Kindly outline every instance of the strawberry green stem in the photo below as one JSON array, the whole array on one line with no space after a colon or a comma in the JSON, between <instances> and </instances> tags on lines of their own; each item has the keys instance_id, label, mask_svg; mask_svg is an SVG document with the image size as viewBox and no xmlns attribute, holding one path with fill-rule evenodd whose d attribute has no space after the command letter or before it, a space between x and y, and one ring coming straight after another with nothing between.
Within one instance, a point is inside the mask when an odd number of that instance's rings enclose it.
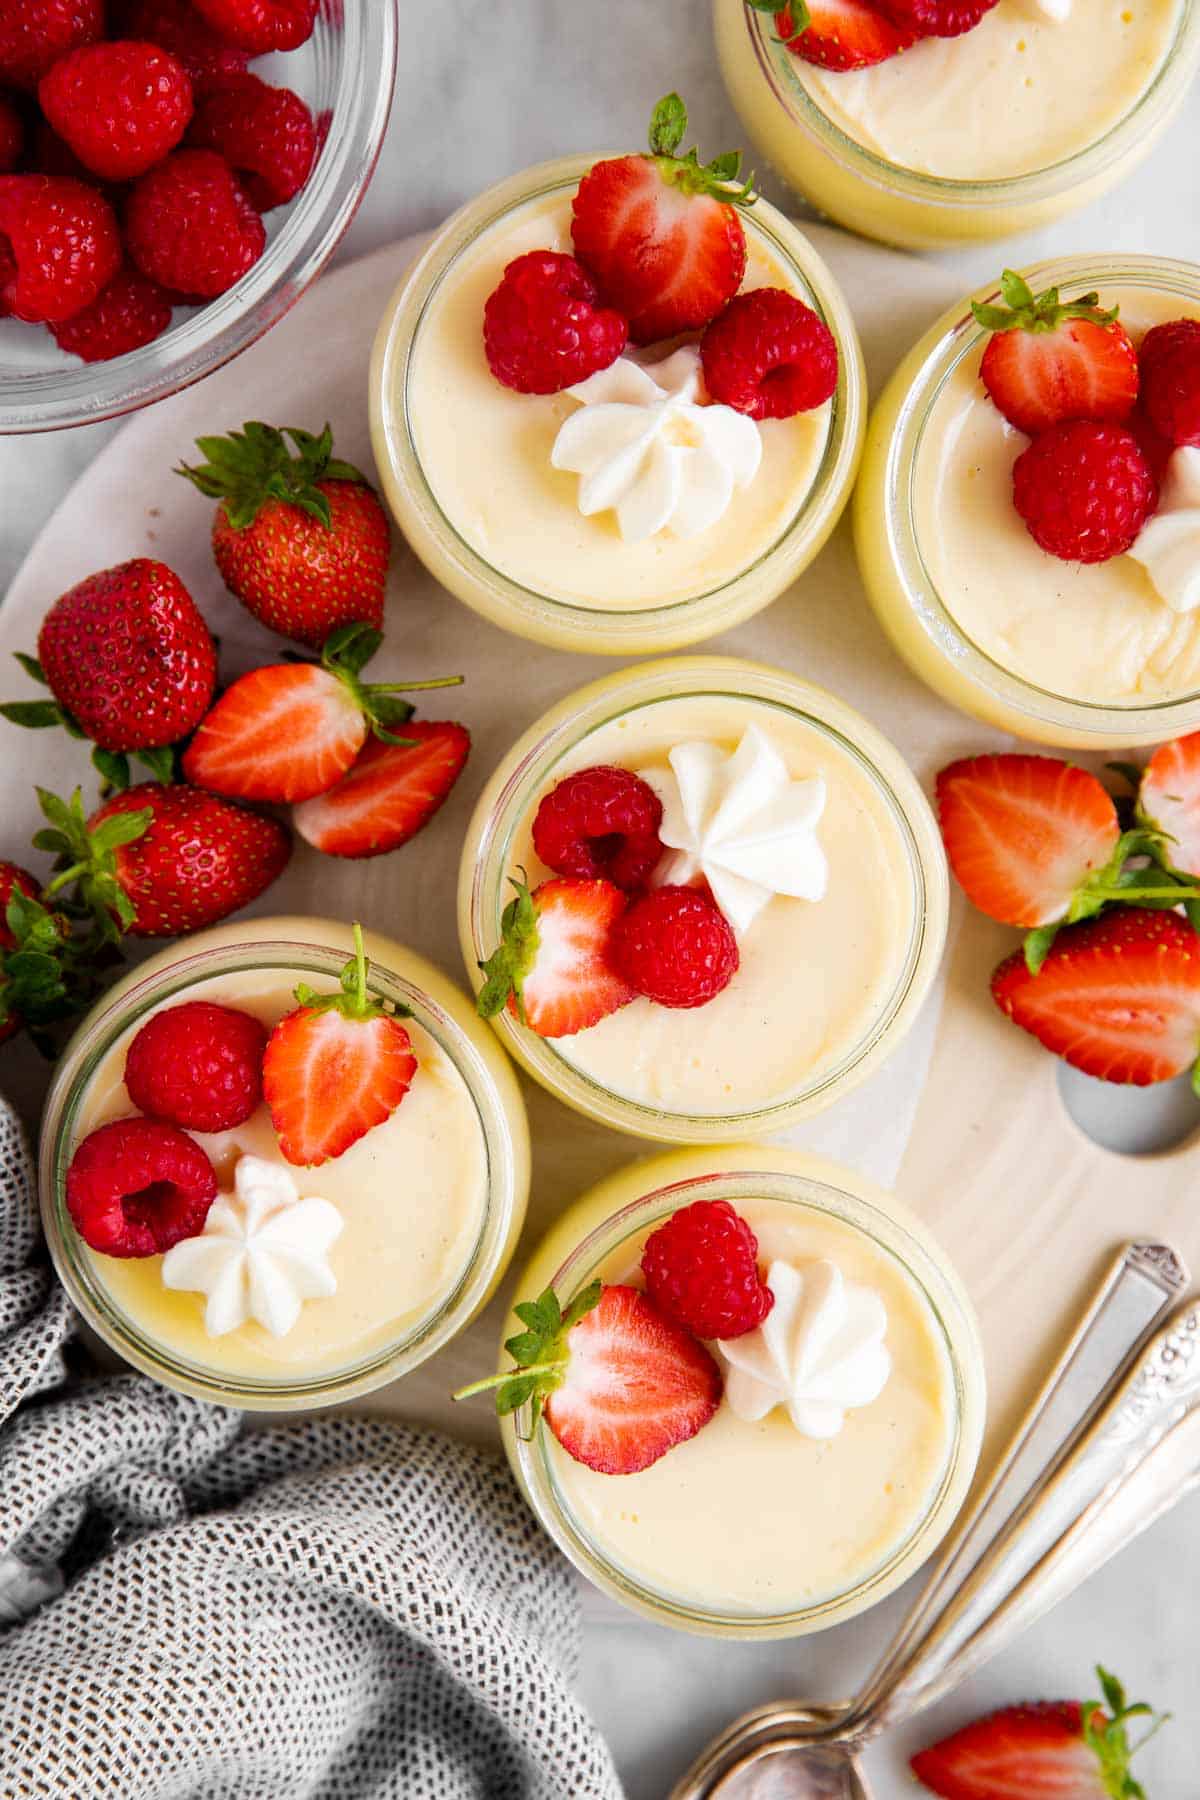
<instances>
[{"instance_id":1,"label":"strawberry green stem","mask_svg":"<svg viewBox=\"0 0 1200 1800\"><path fill-rule=\"evenodd\" d=\"M80 861L63 870L44 886L39 897L44 901L51 899L65 888L88 872L91 866L89 862Z\"/></svg>"},{"instance_id":2,"label":"strawberry green stem","mask_svg":"<svg viewBox=\"0 0 1200 1800\"><path fill-rule=\"evenodd\" d=\"M355 971L354 1010L357 1015L361 1016L367 1012L369 1004L367 990L367 968L364 941L361 924L355 921L352 928L355 951Z\"/></svg>"},{"instance_id":3,"label":"strawberry green stem","mask_svg":"<svg viewBox=\"0 0 1200 1800\"><path fill-rule=\"evenodd\" d=\"M558 1373L567 1366L567 1358L525 1366L473 1382L454 1391L451 1396L454 1401L464 1400L483 1392L494 1390L519 1377Z\"/></svg>"}]
</instances>

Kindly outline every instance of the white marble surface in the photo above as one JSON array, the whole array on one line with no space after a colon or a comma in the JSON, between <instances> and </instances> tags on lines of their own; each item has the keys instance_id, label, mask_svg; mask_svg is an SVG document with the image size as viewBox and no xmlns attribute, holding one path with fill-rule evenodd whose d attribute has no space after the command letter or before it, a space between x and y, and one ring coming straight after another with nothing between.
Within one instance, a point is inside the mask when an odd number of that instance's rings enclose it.
<instances>
[{"instance_id":1,"label":"white marble surface","mask_svg":"<svg viewBox=\"0 0 1200 1800\"><path fill-rule=\"evenodd\" d=\"M376 179L340 253L343 260L435 222L489 181L554 153L638 145L652 101L672 85L685 93L702 146L715 152L741 140L721 86L703 0L658 9L636 0L590 6L574 0L515 0L474 10L464 30L462 8L420 7L408 0L410 22L389 138ZM914 1791L905 1774L904 1753L929 1735L1005 1700L1087 1690L1092 1661L1103 1657L1140 1691L1175 1711L1176 1721L1148 1752L1140 1774L1154 1800L1196 1800L1200 1737L1195 1717L1200 1618L1194 1599L1200 1575L1200 1501L1185 1504L938 1710L874 1750L869 1763L877 1800L898 1800ZM736 1713L763 1699L793 1693L828 1699L846 1691L874 1656L903 1605L900 1598L850 1627L789 1645L729 1647L612 1619L598 1609L588 1618L581 1686L616 1752L632 1800L657 1800L706 1738ZM1048 232L1004 247L955 254L964 290L1008 261L1095 248L1159 251L1200 261L1200 94L1196 94L1146 166L1119 192ZM114 427L97 426L58 436L0 441L0 587L6 584L45 518ZM786 203L783 187L762 171L764 192Z\"/></svg>"}]
</instances>

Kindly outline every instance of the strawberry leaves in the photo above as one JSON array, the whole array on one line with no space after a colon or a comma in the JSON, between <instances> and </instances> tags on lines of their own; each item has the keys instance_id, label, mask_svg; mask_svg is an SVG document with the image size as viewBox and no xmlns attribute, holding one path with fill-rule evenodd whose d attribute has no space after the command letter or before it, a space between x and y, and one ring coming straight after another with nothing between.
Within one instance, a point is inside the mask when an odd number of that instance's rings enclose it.
<instances>
[{"instance_id":1,"label":"strawberry leaves","mask_svg":"<svg viewBox=\"0 0 1200 1800\"><path fill-rule=\"evenodd\" d=\"M497 1415L505 1418L529 1403L533 1410L527 1437L539 1421L546 1398L562 1385L570 1357L566 1340L572 1328L599 1304L603 1284L598 1278L579 1290L564 1309L553 1289L548 1287L536 1300L517 1303L513 1311L525 1329L506 1340L504 1347L515 1366L511 1370L470 1384L454 1392L453 1399L457 1402L485 1391L494 1391Z\"/></svg>"},{"instance_id":2,"label":"strawberry leaves","mask_svg":"<svg viewBox=\"0 0 1200 1800\"><path fill-rule=\"evenodd\" d=\"M176 777L176 752L173 746L140 749L131 753L114 751L94 745L91 760L107 788L122 790L132 784L131 756L151 770L154 779L168 783ZM28 729L64 728L71 737L86 741L87 733L71 713L55 698L0 703L0 715L16 725ZM31 679L48 688L49 683L39 659L24 653L14 652L14 657Z\"/></svg>"},{"instance_id":3,"label":"strawberry leaves","mask_svg":"<svg viewBox=\"0 0 1200 1800\"><path fill-rule=\"evenodd\" d=\"M174 471L192 482L202 494L222 501L229 525L236 530L247 530L269 499L296 507L329 529L333 527L329 501L316 484L322 479L346 481L367 486L366 477L355 466L333 457L333 435L328 422L318 436L298 428L277 428L259 421L249 421L240 432L197 438L196 443L206 461L196 467L182 462Z\"/></svg>"},{"instance_id":4,"label":"strawberry leaves","mask_svg":"<svg viewBox=\"0 0 1200 1800\"><path fill-rule=\"evenodd\" d=\"M354 956L342 967L338 990L321 993L301 982L295 990L295 998L301 1007L313 1014L335 1011L348 1019L364 1022L381 1017L412 1017L410 1009L390 1000L372 996L368 984L368 964L361 925L356 921L353 926Z\"/></svg>"},{"instance_id":5,"label":"strawberry leaves","mask_svg":"<svg viewBox=\"0 0 1200 1800\"><path fill-rule=\"evenodd\" d=\"M1154 909L1174 909L1182 904L1192 926L1200 932L1200 887L1189 875L1170 866L1164 834L1142 825L1123 832L1108 863L1095 871L1074 893L1066 913L1060 920L1029 930L1024 940L1025 961L1032 975L1040 971L1060 929L1097 916L1109 904L1124 904Z\"/></svg>"},{"instance_id":6,"label":"strawberry leaves","mask_svg":"<svg viewBox=\"0 0 1200 1800\"><path fill-rule=\"evenodd\" d=\"M102 939L115 943L135 919L135 909L118 878L116 851L146 834L154 818L151 809L115 813L92 828L88 824L78 787L68 802L39 786L36 796L49 826L35 833L33 846L55 857L58 870L44 892L49 899L74 885L77 892L76 909L93 920Z\"/></svg>"},{"instance_id":7,"label":"strawberry leaves","mask_svg":"<svg viewBox=\"0 0 1200 1800\"><path fill-rule=\"evenodd\" d=\"M526 1023L523 999L524 981L534 962L540 941L536 907L523 869L519 878L509 877L516 892L501 917L501 943L487 960L478 964L485 977L475 1003L480 1017L490 1019L498 1015L512 994L522 1023Z\"/></svg>"},{"instance_id":8,"label":"strawberry leaves","mask_svg":"<svg viewBox=\"0 0 1200 1800\"><path fill-rule=\"evenodd\" d=\"M1108 310L1100 306L1098 292L1089 292L1064 303L1056 286L1036 295L1018 271L1004 270L1001 280L1001 293L1004 303L1000 306L972 301L972 312L978 324L990 332L1004 332L1016 329L1034 332L1054 332L1064 319L1079 318L1103 325L1116 322L1119 312L1118 306Z\"/></svg>"},{"instance_id":9,"label":"strawberry leaves","mask_svg":"<svg viewBox=\"0 0 1200 1800\"><path fill-rule=\"evenodd\" d=\"M658 101L652 113L649 134L650 152L657 160L664 178L691 194L703 194L734 206L751 206L756 199L753 174L741 180L742 152L727 152L702 165L697 148L693 147L680 156L680 150L687 130L688 116L686 105L677 93L672 92Z\"/></svg>"},{"instance_id":10,"label":"strawberry leaves","mask_svg":"<svg viewBox=\"0 0 1200 1800\"><path fill-rule=\"evenodd\" d=\"M363 683L360 678L363 670L383 642L383 633L360 620L341 626L330 635L322 648L320 666L343 682L368 720L372 733L388 744L413 746L418 741L398 734L394 728L408 722L415 709L411 702L396 697L402 693L439 689L461 685L463 676L388 683Z\"/></svg>"},{"instance_id":11,"label":"strawberry leaves","mask_svg":"<svg viewBox=\"0 0 1200 1800\"><path fill-rule=\"evenodd\" d=\"M1128 1704L1123 1686L1111 1673L1098 1664L1095 1672L1103 1695L1103 1702L1086 1702L1083 1708L1083 1738L1097 1756L1106 1792L1116 1800L1145 1800L1145 1790L1129 1771L1129 1762L1170 1718L1169 1714L1158 1715L1146 1702ZM1151 1721L1150 1728L1135 1745L1129 1745L1128 1720L1145 1717Z\"/></svg>"}]
</instances>

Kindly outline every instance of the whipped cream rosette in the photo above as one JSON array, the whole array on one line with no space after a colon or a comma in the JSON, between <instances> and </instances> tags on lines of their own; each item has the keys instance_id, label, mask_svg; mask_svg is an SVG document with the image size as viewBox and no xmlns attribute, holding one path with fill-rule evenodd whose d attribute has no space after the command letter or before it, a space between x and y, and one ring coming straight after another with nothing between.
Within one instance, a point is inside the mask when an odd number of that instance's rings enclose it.
<instances>
[{"instance_id":1,"label":"whipped cream rosette","mask_svg":"<svg viewBox=\"0 0 1200 1800\"><path fill-rule=\"evenodd\" d=\"M717 1346L725 1372L725 1398L736 1415L749 1423L765 1418L777 1404L784 1407L798 1432L818 1441L838 1436L845 1424L847 1411L872 1404L881 1394L891 1375L891 1357L885 1342L888 1320L884 1302L872 1289L845 1279L835 1262L819 1259L799 1267L785 1260L773 1260L766 1273L775 1304L760 1327L735 1339L720 1341Z\"/></svg>"},{"instance_id":2,"label":"whipped cream rosette","mask_svg":"<svg viewBox=\"0 0 1200 1800\"><path fill-rule=\"evenodd\" d=\"M658 883L687 885L703 877L719 907L739 935L746 933L762 909L776 895L819 902L825 895L829 868L816 831L827 803L823 777L794 779L778 750L756 725L750 725L732 753L706 741L683 742L669 751L669 770L645 769L640 775L658 794L664 809L659 835L668 852L654 874Z\"/></svg>"},{"instance_id":3,"label":"whipped cream rosette","mask_svg":"<svg viewBox=\"0 0 1200 1800\"><path fill-rule=\"evenodd\" d=\"M254 1319L275 1337L284 1337L296 1324L304 1301L334 1295L337 1285L327 1255L343 1228L342 1214L328 1201L315 1195L301 1198L287 1169L257 1156L243 1155L236 1164L234 1193L221 1193L210 1208L203 1232L174 1246L164 1257L161 1274L165 1287L201 1293L206 1297L205 1324L210 1336L222 1336Z\"/></svg>"},{"instance_id":4,"label":"whipped cream rosette","mask_svg":"<svg viewBox=\"0 0 1200 1800\"><path fill-rule=\"evenodd\" d=\"M1172 610L1181 613L1193 611L1200 603L1200 448L1186 446L1174 449L1169 459L1161 488L1158 508L1147 521L1127 554L1144 566L1158 594Z\"/></svg>"},{"instance_id":5,"label":"whipped cream rosette","mask_svg":"<svg viewBox=\"0 0 1200 1800\"><path fill-rule=\"evenodd\" d=\"M724 515L736 490L746 488L757 473L762 457L761 435L754 420L728 406L705 402L699 350L687 344L660 362L647 366L624 354L606 368L566 390L581 405L559 430L551 450L552 467L580 475L578 506L584 516L613 510L623 539L638 543L668 528L681 538L700 534Z\"/></svg>"}]
</instances>

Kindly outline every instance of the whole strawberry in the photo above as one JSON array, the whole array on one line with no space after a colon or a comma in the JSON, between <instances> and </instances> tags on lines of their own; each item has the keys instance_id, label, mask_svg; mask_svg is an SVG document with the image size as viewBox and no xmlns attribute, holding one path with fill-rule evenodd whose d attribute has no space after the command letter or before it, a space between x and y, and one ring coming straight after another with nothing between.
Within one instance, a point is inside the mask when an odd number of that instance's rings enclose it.
<instances>
[{"instance_id":1,"label":"whole strawberry","mask_svg":"<svg viewBox=\"0 0 1200 1800\"><path fill-rule=\"evenodd\" d=\"M332 432L328 424L319 436L294 428L283 430L251 421L240 432L196 440L206 463L178 468L203 493L220 501L213 523L213 553L228 588L268 629L318 649L337 628L355 621L378 628L382 622L391 530L379 498L358 469L332 457Z\"/></svg>"},{"instance_id":2,"label":"whole strawberry","mask_svg":"<svg viewBox=\"0 0 1200 1800\"><path fill-rule=\"evenodd\" d=\"M223 157L208 149L179 149L141 176L128 197L125 214L126 245L130 258L142 272L172 292L202 299L214 298L228 290L257 262L265 246L265 230L260 216Z\"/></svg>"},{"instance_id":3,"label":"whole strawberry","mask_svg":"<svg viewBox=\"0 0 1200 1800\"><path fill-rule=\"evenodd\" d=\"M122 930L139 937L177 936L213 925L258 897L282 872L290 856L290 837L282 825L191 786L148 782L117 793L86 819L78 789L69 803L39 788L39 802L51 829L39 834L39 845L56 853L65 864L46 892L76 885L80 902L115 936Z\"/></svg>"},{"instance_id":4,"label":"whole strawberry","mask_svg":"<svg viewBox=\"0 0 1200 1800\"><path fill-rule=\"evenodd\" d=\"M188 135L189 144L219 152L233 168L254 206L263 213L292 199L308 178L316 155L316 130L311 112L301 97L288 88L272 86L247 72L212 85L199 102Z\"/></svg>"},{"instance_id":5,"label":"whole strawberry","mask_svg":"<svg viewBox=\"0 0 1200 1800\"><path fill-rule=\"evenodd\" d=\"M74 179L36 174L0 176L0 311L32 323L65 320L95 300L121 264L121 242L116 217L108 200L97 190Z\"/></svg>"},{"instance_id":6,"label":"whole strawberry","mask_svg":"<svg viewBox=\"0 0 1200 1800\"><path fill-rule=\"evenodd\" d=\"M32 90L54 62L77 46L95 41L102 36L105 22L103 0L0 0L0 83Z\"/></svg>"},{"instance_id":7,"label":"whole strawberry","mask_svg":"<svg viewBox=\"0 0 1200 1800\"><path fill-rule=\"evenodd\" d=\"M148 43L117 41L82 46L58 61L39 83L39 102L49 123L89 170L106 181L132 180L164 158L181 139L193 114L192 84L181 64L167 52Z\"/></svg>"},{"instance_id":8,"label":"whole strawberry","mask_svg":"<svg viewBox=\"0 0 1200 1800\"><path fill-rule=\"evenodd\" d=\"M54 700L8 704L0 710L12 723L35 727L64 723L91 739L103 751L117 755L170 745L193 730L209 708L216 679L216 650L209 630L181 580L164 564L148 559L136 559L89 576L61 596L49 609L38 636L38 659L19 658L27 672L50 688ZM110 766L104 773L120 778Z\"/></svg>"}]
</instances>

